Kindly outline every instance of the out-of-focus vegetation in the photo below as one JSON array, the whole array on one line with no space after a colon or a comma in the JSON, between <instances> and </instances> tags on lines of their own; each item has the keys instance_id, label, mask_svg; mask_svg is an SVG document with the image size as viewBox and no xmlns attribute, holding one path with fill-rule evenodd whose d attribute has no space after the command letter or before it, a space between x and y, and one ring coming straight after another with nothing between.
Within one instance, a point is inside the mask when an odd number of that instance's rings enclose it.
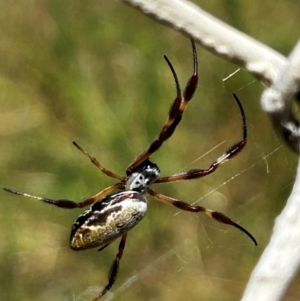
<instances>
[{"instance_id":1,"label":"out-of-focus vegetation","mask_svg":"<svg viewBox=\"0 0 300 301\"><path fill-rule=\"evenodd\" d=\"M175 95L173 78L161 55L167 54L174 65L183 87L192 69L192 57L189 39L116 1L70 1L43 0L39 1L1 1L0 21L0 185L55 199L66 198L79 201L92 195L115 182L102 174L70 143L75 140L95 155L104 166L122 174L129 163L157 134L166 118L169 106ZM228 147L241 136L241 119L231 94L235 91L241 100L248 118L249 142L244 151L213 174L202 180L157 186L157 190L168 195L224 212L250 231L258 239L259 246L255 247L247 237L236 229L222 225L200 214L184 213L150 198L147 218L129 234L118 280L111 292L116 292L129 278L136 280L117 295L116 300L239 300L250 273L269 239L275 217L279 214L292 187L297 157L289 151L275 135L267 118L260 108L259 100L263 86L243 70L227 81L221 81L238 67L212 55L198 46L200 81L198 90L174 136L152 157L165 175L194 167L206 167ZM2 191L0 203L0 295L1 300L91 300L106 283L110 265L117 251L118 241L100 253L95 250L73 252L68 245L71 223L83 211L77 210L64 210ZM299 1L249 1L197 0L199 4L214 15L287 55L299 37L300 19ZM284 300L300 300L299 277L290 288ZM207 155L203 155L222 142L224 143Z\"/></svg>"}]
</instances>

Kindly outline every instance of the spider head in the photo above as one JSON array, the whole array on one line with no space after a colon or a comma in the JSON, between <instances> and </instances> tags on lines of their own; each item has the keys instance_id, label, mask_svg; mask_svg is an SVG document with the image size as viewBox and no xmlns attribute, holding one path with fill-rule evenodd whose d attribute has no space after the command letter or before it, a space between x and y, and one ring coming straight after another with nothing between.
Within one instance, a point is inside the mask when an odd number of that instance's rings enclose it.
<instances>
[{"instance_id":1,"label":"spider head","mask_svg":"<svg viewBox=\"0 0 300 301\"><path fill-rule=\"evenodd\" d=\"M130 191L137 191L141 193L143 193L147 192L151 184L155 182L155 180L159 177L160 171L157 165L149 160L150 159L147 159L141 164L132 172L128 174L127 175L125 186L125 190Z\"/></svg>"}]
</instances>

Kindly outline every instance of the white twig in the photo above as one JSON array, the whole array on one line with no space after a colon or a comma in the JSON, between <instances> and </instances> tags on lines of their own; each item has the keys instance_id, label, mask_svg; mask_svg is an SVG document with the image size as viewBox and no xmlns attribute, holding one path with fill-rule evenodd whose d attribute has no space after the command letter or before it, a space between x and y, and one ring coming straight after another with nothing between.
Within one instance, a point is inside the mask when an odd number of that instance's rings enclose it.
<instances>
[{"instance_id":1,"label":"white twig","mask_svg":"<svg viewBox=\"0 0 300 301\"><path fill-rule=\"evenodd\" d=\"M277 73L286 63L286 58L274 50L241 32L212 16L195 5L188 1L180 0L122 0L124 2L139 9L144 13L152 16L158 21L163 22L176 29L192 37L204 47L210 51L220 56L241 66L247 70L253 75L268 85L273 82Z\"/></svg>"},{"instance_id":2,"label":"white twig","mask_svg":"<svg viewBox=\"0 0 300 301\"><path fill-rule=\"evenodd\" d=\"M242 301L251 301L255 300L272 301L276 301L281 300L289 285L293 279L299 267L300 261L300 203L300 177L297 176L292 192L284 209L280 215L276 218L272 236L270 242L265 250L252 274L243 297ZM297 175L300 175L300 165L299 163Z\"/></svg>"},{"instance_id":3,"label":"white twig","mask_svg":"<svg viewBox=\"0 0 300 301\"><path fill-rule=\"evenodd\" d=\"M295 98L299 98L300 86L300 40L290 55L288 62L280 72L278 72L276 78L270 88L265 90L262 96L262 107L269 115L274 127L293 150L300 154L300 135L299 122L292 113L292 104Z\"/></svg>"},{"instance_id":4,"label":"white twig","mask_svg":"<svg viewBox=\"0 0 300 301\"><path fill-rule=\"evenodd\" d=\"M295 183L292 192L284 209L281 214L277 217L270 242L265 250L253 272L244 294L243 301L255 300L257 296L260 296L260 300L269 301L277 301L281 300L289 285L295 276L300 264L300 179L300 164L298 164L298 169ZM268 112L274 126L286 141L298 154L300 149L299 140L300 134L299 127L299 123L293 115L291 107L294 99L300 89L300 43L298 43L289 58L289 62L281 72L278 72L277 78L272 86L263 93L262 102L264 109Z\"/></svg>"}]
</instances>

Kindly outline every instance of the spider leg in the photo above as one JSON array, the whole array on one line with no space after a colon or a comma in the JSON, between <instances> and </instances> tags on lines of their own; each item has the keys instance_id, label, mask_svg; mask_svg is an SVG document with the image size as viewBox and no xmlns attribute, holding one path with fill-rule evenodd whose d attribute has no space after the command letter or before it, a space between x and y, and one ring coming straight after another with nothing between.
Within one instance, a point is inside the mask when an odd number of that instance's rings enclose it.
<instances>
[{"instance_id":1,"label":"spider leg","mask_svg":"<svg viewBox=\"0 0 300 301\"><path fill-rule=\"evenodd\" d=\"M170 68L174 78L176 86L176 91L177 95L170 108L168 118L163 127L157 138L153 140L151 144L127 167L126 172L128 174L132 173L139 165L147 159L155 152L160 148L164 141L171 137L180 121L189 101L191 100L196 89L198 80L198 68L197 55L196 50L195 43L191 38L193 53L193 60L194 64L193 73L188 82L185 89L184 93L182 98L180 86L177 75L174 68L168 58L164 56L165 59Z\"/></svg>"},{"instance_id":2,"label":"spider leg","mask_svg":"<svg viewBox=\"0 0 300 301\"><path fill-rule=\"evenodd\" d=\"M57 206L61 208L70 209L78 208L82 208L92 204L100 199L105 195L117 189L122 189L122 183L118 183L104 189L92 197L81 202L77 203L73 201L64 199L62 200L54 200L52 199L35 196L25 193L21 192L8 188L2 188L6 191L14 194L23 196L41 201L42 201L49 204Z\"/></svg>"},{"instance_id":3,"label":"spider leg","mask_svg":"<svg viewBox=\"0 0 300 301\"><path fill-rule=\"evenodd\" d=\"M115 282L117 278L119 269L120 261L122 257L126 242L127 237L127 233L123 234L123 235L119 245L118 252L111 266L110 271L108 277L108 283L97 297L93 299L93 301L97 301L98 300L112 287Z\"/></svg>"},{"instance_id":4,"label":"spider leg","mask_svg":"<svg viewBox=\"0 0 300 301\"><path fill-rule=\"evenodd\" d=\"M180 173L169 176L161 177L156 180L155 183L162 183L178 181L185 180L196 179L207 176L216 170L219 166L235 156L240 152L241 152L246 145L247 141L247 134L246 117L242 106L240 101L236 95L237 94L233 94L234 97L239 107L241 114L243 127L242 125L242 139L231 146L215 161L211 164L209 168L205 169L192 169L185 172Z\"/></svg>"},{"instance_id":5,"label":"spider leg","mask_svg":"<svg viewBox=\"0 0 300 301\"><path fill-rule=\"evenodd\" d=\"M83 154L90 158L91 162L97 167L106 175L113 178L116 178L122 181L123 179L124 181L124 177L121 176L116 174L105 168L104 168L96 158L90 154L85 150L77 143L74 141L73 140L73 145L77 147Z\"/></svg>"},{"instance_id":6,"label":"spider leg","mask_svg":"<svg viewBox=\"0 0 300 301\"><path fill-rule=\"evenodd\" d=\"M227 224L233 226L237 228L246 234L254 243L257 247L257 242L255 238L245 229L233 221L228 217L222 213L205 208L201 206L193 206L187 203L158 193L151 189L147 192L157 199L165 203L169 204L178 208L185 211L196 212L201 212L205 214L222 223Z\"/></svg>"}]
</instances>

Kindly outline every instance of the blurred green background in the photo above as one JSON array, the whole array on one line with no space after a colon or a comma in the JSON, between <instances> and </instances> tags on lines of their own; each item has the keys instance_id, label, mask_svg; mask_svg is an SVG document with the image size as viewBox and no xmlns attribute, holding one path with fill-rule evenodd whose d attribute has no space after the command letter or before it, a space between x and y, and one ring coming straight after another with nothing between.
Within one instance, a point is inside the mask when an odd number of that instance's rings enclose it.
<instances>
[{"instance_id":1,"label":"blurred green background","mask_svg":"<svg viewBox=\"0 0 300 301\"><path fill-rule=\"evenodd\" d=\"M175 95L173 78L162 56L166 53L174 65L183 87L192 70L192 57L189 39L176 31L155 22L134 9L116 1L60 1L54 0L18 1L1 1L0 20L0 185L55 199L64 198L80 201L113 184L114 180L103 175L70 143L75 140L95 155L104 166L120 174L133 159L158 133L166 118L169 107ZM112 290L116 295L114 300L239 300L249 276L271 235L274 218L280 213L292 188L297 159L276 136L267 117L261 110L259 100L264 87L245 71L241 70L226 82L221 81L239 67L212 55L198 45L200 80L197 92L175 134L152 158L166 175L195 167L205 168L227 148L241 136L241 122L238 110L231 94L236 91L243 104L248 119L249 143L243 152L211 175L201 180L155 186L156 190L174 197L224 212L251 232L260 244L256 248L245 235L232 227L220 224L200 214L184 213L150 198L148 215L129 235L118 279ZM102 252L95 250L75 252L70 249L68 243L72 222L83 210L65 210L0 191L0 214L0 300L92 300L107 282L107 275L118 246L117 241ZM246 1L200 0L196 2L209 12L287 56L299 37L300 19L299 1ZM291 286L284 300L300 300L299 276Z\"/></svg>"}]
</instances>

